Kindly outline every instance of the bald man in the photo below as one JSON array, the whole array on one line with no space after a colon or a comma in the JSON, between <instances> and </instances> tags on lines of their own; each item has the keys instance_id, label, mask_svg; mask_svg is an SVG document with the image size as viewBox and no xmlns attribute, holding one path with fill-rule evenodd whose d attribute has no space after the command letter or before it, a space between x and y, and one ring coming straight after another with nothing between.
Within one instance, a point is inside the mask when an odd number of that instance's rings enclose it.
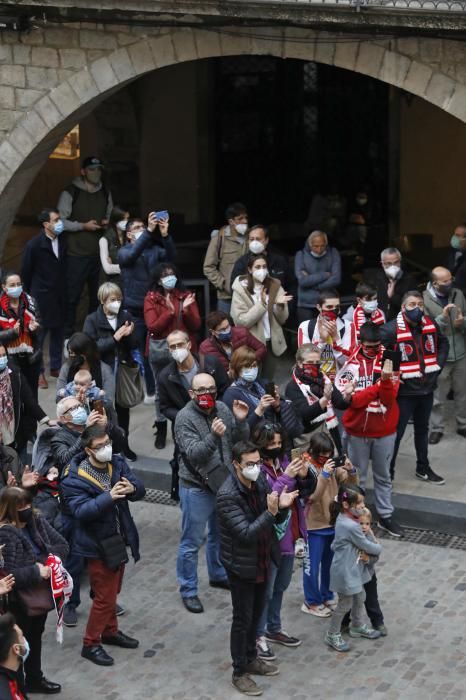
<instances>
[{"instance_id":1,"label":"bald man","mask_svg":"<svg viewBox=\"0 0 466 700\"><path fill-rule=\"evenodd\" d=\"M424 303L428 316L436 321L440 329L447 337L449 341L449 351L447 361L438 379L438 384L434 394L434 403L431 415L429 443L436 444L441 440L445 429L445 402L449 391L454 390L455 411L457 426L457 433L466 438L466 343L465 339L466 325L465 319L466 313L466 302L463 292L454 285L451 271L444 267L435 267L431 273L431 280L424 294Z\"/></svg>"},{"instance_id":2,"label":"bald man","mask_svg":"<svg viewBox=\"0 0 466 700\"><path fill-rule=\"evenodd\" d=\"M247 421L248 405L240 400L233 401L232 411L223 403L217 400L217 386L213 377L206 373L198 373L192 380L189 403L177 413L175 424L175 438L180 454L180 484L179 491L182 514L182 530L177 560L177 577L182 601L188 612L201 613L204 609L198 595L198 577L197 573L198 553L205 539L205 533L207 525L206 557L210 587L229 589L226 573L220 561L218 529L216 511L216 493L232 469L232 447L235 442L247 439L250 433Z\"/></svg>"}]
</instances>

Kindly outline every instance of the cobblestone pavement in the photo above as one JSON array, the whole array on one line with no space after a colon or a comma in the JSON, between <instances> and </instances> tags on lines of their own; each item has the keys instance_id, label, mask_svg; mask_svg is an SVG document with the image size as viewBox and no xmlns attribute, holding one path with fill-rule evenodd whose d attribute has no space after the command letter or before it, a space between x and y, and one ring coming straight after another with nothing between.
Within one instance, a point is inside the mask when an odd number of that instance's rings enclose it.
<instances>
[{"instance_id":1,"label":"cobblestone pavement","mask_svg":"<svg viewBox=\"0 0 466 700\"><path fill-rule=\"evenodd\" d=\"M265 691L263 697L273 700L343 699L347 697L388 700L464 700L466 675L466 565L464 551L386 540L378 569L380 597L389 633L387 638L373 642L366 640L351 640L352 650L349 654L338 654L325 647L322 641L327 622L301 613L301 570L299 565L285 598L283 619L285 629L303 640L302 646L296 649L276 648L281 675L258 681ZM112 669L98 667L80 657L81 639L89 605L84 584L78 627L66 630L63 648L56 644L50 615L44 640L43 665L47 677L63 684L62 700L129 700L145 698L159 700L234 700L242 696L230 686L231 670L229 652L230 600L228 592L209 588L203 555L200 560L200 596L207 611L202 615L193 615L184 610L178 595L174 569L179 525L179 512L177 507L140 503L132 506L140 532L142 559L137 565L128 565L120 601L128 612L119 619L122 630L141 640L139 649L132 651L108 648L117 663Z\"/></svg>"}]
</instances>

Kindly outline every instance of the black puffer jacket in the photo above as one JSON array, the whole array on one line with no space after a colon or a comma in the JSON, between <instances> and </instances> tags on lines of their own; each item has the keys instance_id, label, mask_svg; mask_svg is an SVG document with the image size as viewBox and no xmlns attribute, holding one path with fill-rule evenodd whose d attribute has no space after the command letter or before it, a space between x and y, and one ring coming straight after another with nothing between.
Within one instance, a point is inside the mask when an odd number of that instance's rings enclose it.
<instances>
[{"instance_id":1,"label":"black puffer jacket","mask_svg":"<svg viewBox=\"0 0 466 700\"><path fill-rule=\"evenodd\" d=\"M265 477L262 472L255 483L261 510L261 515L257 516L250 506L248 496L248 490L235 475L230 474L217 493L217 511L220 529L220 556L223 567L240 578L255 581L257 572L257 547L260 533L264 530L270 530L271 556L274 563L278 566L280 559L280 547L273 526L286 520L289 510L282 510L274 517L267 509L267 495L271 490Z\"/></svg>"}]
</instances>

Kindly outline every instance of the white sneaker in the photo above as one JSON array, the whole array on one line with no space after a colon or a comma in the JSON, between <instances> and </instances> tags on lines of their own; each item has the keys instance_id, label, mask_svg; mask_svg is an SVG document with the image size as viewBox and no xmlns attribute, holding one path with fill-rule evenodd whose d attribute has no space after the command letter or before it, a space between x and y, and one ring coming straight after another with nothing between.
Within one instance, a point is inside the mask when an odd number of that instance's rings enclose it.
<instances>
[{"instance_id":1,"label":"white sneaker","mask_svg":"<svg viewBox=\"0 0 466 700\"><path fill-rule=\"evenodd\" d=\"M296 540L295 545L295 557L300 559L304 558L305 548L305 544L303 539L301 538L300 538Z\"/></svg>"},{"instance_id":2,"label":"white sneaker","mask_svg":"<svg viewBox=\"0 0 466 700\"><path fill-rule=\"evenodd\" d=\"M268 661L272 661L276 659L276 655L272 651L268 645L268 644L264 635L256 639L257 656L262 659Z\"/></svg>"},{"instance_id":3,"label":"white sneaker","mask_svg":"<svg viewBox=\"0 0 466 700\"><path fill-rule=\"evenodd\" d=\"M308 605L305 601L301 607L301 611L304 613L316 616L322 618L331 617L331 612L328 608L323 605Z\"/></svg>"},{"instance_id":4,"label":"white sneaker","mask_svg":"<svg viewBox=\"0 0 466 700\"><path fill-rule=\"evenodd\" d=\"M146 405L153 405L155 402L155 395L149 395L145 394L144 401L142 402Z\"/></svg>"}]
</instances>

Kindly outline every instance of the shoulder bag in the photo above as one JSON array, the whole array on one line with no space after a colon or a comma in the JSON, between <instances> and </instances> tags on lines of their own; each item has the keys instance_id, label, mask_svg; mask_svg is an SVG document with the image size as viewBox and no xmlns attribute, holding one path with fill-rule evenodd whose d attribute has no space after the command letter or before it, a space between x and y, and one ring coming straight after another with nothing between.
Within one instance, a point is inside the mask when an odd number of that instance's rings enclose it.
<instances>
[{"instance_id":1,"label":"shoulder bag","mask_svg":"<svg viewBox=\"0 0 466 700\"><path fill-rule=\"evenodd\" d=\"M144 390L143 383L138 364L131 365L124 362L120 362L116 374L116 385L115 400L117 404L125 408L131 408L141 403L144 398Z\"/></svg>"}]
</instances>

